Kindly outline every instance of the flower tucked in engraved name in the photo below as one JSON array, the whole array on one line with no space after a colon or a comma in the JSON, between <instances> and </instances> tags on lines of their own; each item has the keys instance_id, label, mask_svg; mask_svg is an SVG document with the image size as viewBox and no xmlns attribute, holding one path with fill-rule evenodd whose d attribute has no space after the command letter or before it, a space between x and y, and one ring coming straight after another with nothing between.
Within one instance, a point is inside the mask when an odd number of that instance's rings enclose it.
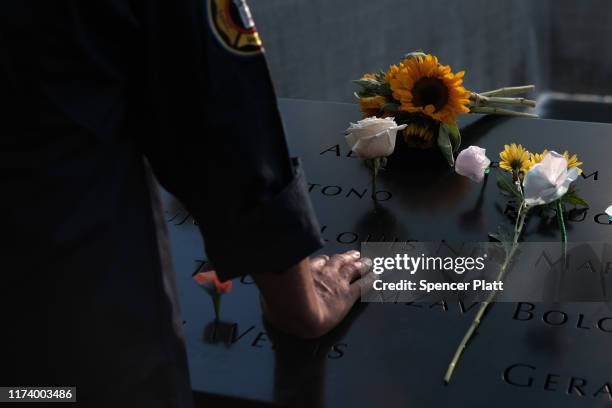
<instances>
[{"instance_id":1,"label":"flower tucked in engraved name","mask_svg":"<svg viewBox=\"0 0 612 408\"><path fill-rule=\"evenodd\" d=\"M348 145L355 153L358 157L366 159L371 159L389 156L394 150L398 130L404 129L407 125L397 125L393 117L383 118L372 117L361 120L356 123L351 123L349 128L346 131L346 140Z\"/></svg>"},{"instance_id":2,"label":"flower tucked in engraved name","mask_svg":"<svg viewBox=\"0 0 612 408\"><path fill-rule=\"evenodd\" d=\"M526 174L523 183L525 198L525 203L529 206L548 204L560 198L567 193L571 183L576 180L579 175L579 169L575 167L568 168L568 160L562 155L556 152L552 151L544 156L540 162L533 165Z\"/></svg>"},{"instance_id":3,"label":"flower tucked in engraved name","mask_svg":"<svg viewBox=\"0 0 612 408\"><path fill-rule=\"evenodd\" d=\"M459 153L456 160L455 167L455 171L459 174L469 178L474 181L479 183L482 182L491 163L491 160L486 155L486 150L477 146L470 146Z\"/></svg>"},{"instance_id":4,"label":"flower tucked in engraved name","mask_svg":"<svg viewBox=\"0 0 612 408\"><path fill-rule=\"evenodd\" d=\"M220 316L221 296L231 291L232 289L232 281L230 280L223 282L219 280L215 271L211 270L197 273L193 278L203 290L210 295L212 300L215 314L215 320L219 321Z\"/></svg>"},{"instance_id":5,"label":"flower tucked in engraved name","mask_svg":"<svg viewBox=\"0 0 612 408\"><path fill-rule=\"evenodd\" d=\"M232 280L221 282L218 278L215 271L206 271L204 272L200 272L193 276L193 278L207 293L211 294L224 294L230 292L232 289Z\"/></svg>"},{"instance_id":6,"label":"flower tucked in engraved name","mask_svg":"<svg viewBox=\"0 0 612 408\"><path fill-rule=\"evenodd\" d=\"M605 211L605 212L608 216L610 221L612 221L612 205L608 207Z\"/></svg>"}]
</instances>

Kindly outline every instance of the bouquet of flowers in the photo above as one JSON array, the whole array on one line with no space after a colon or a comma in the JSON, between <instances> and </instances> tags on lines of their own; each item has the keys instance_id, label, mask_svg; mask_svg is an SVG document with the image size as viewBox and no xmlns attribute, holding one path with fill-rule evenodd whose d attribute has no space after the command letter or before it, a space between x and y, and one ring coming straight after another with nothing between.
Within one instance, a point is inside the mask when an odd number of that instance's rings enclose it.
<instances>
[{"instance_id":1,"label":"bouquet of flowers","mask_svg":"<svg viewBox=\"0 0 612 408\"><path fill-rule=\"evenodd\" d=\"M387 72L369 73L355 81L361 89L356 93L364 118L376 117L390 119L403 127L397 129L408 147L424 149L438 148L452 167L454 163L454 154L458 151L461 144L461 136L456 122L457 116L463 113L479 113L531 117L538 117L534 114L507 109L503 106L518 106L535 107L535 101L521 98L507 96L528 92L534 89L533 85L502 88L488 92L478 93L467 90L462 85L465 72L452 72L451 67L439 64L438 57L420 52L408 53L398 65L391 65ZM369 166L376 172L381 169L381 164L370 161ZM364 156L367 160L373 157Z\"/></svg>"},{"instance_id":2,"label":"bouquet of flowers","mask_svg":"<svg viewBox=\"0 0 612 408\"><path fill-rule=\"evenodd\" d=\"M546 150L540 153L530 153L521 144L506 145L499 155L501 162L492 164L491 160L487 158L485 149L473 145L459 153L455 167L456 172L477 182L485 180L491 170L497 170L497 185L516 207L516 215L512 226L500 226L498 232L489 235L504 247L505 259L500 268L497 280L502 281L517 250L519 241L529 214L534 213L536 208L540 210L538 214L543 215L549 212L555 212L561 234L563 259L565 259L567 248L567 234L564 218L566 205L577 207L588 207L587 202L581 198L572 183L576 180L582 171L580 167L583 163L579 161L577 155L570 155L567 151L562 154ZM456 366L469 341L477 330L491 302L495 299L497 291L491 291L486 300L482 302L469 328L456 351L444 377L445 383L449 382Z\"/></svg>"}]
</instances>

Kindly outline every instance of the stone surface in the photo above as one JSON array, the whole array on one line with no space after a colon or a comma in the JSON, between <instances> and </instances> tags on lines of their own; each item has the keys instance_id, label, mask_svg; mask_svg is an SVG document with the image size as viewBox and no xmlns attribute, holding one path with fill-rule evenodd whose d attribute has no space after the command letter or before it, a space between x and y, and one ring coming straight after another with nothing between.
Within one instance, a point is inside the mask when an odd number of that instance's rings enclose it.
<instances>
[{"instance_id":1,"label":"stone surface","mask_svg":"<svg viewBox=\"0 0 612 408\"><path fill-rule=\"evenodd\" d=\"M212 303L190 277L205 261L200 235L190 216L168 195L164 195L185 325L192 382L199 399L289 404L311 407L431 406L514 407L519 406L610 407L612 403L612 306L600 303L568 304L497 303L490 311L466 352L450 385L444 387L442 377L456 347L470 323L477 305L454 303L416 304L358 304L341 327L317 341L301 341L280 335L262 321L257 289L248 276L234 283L234 291L223 299L222 323L214 327ZM408 152L392 159L389 170L378 179L380 209L373 213L368 171L359 160L348 156L342 133L349 122L360 119L355 105L280 100L292 154L302 156L311 193L327 244L321 253L332 253L357 248L363 240L450 240L481 241L502 222L508 222L504 212L505 200L491 181L480 195L481 186L454 174L437 154ZM612 241L612 225L603 213L612 200L611 124L464 116L461 123L464 145L476 144L485 148L493 161L505 143L516 142L536 151L546 148L577 153L584 164L584 174L576 184L592 208L568 222L570 241ZM557 241L560 235L554 217L549 222L532 219L526 229L526 241ZM236 247L250 245L236 236Z\"/></svg>"},{"instance_id":2,"label":"stone surface","mask_svg":"<svg viewBox=\"0 0 612 408\"><path fill-rule=\"evenodd\" d=\"M465 86L473 91L484 91L500 87L533 83L538 93L549 90L572 93L612 95L612 47L606 45L612 38L612 3L608 0L586 0L578 2L571 0L464 0L460 2L449 0L411 1L389 0L366 1L362 0L248 0L266 48L272 73L280 96L284 97L353 102L354 85L347 79L356 79L366 72L387 68L407 52L421 49L437 54L443 64L450 64L456 71L466 69Z\"/></svg>"}]
</instances>

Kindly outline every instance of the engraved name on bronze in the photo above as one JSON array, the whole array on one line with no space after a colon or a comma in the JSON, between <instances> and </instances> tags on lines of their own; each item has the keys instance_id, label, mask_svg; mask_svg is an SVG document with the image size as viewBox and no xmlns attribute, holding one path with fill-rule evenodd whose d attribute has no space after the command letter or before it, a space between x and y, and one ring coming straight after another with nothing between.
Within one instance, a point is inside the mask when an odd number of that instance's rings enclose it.
<instances>
[{"instance_id":1,"label":"engraved name on bronze","mask_svg":"<svg viewBox=\"0 0 612 408\"><path fill-rule=\"evenodd\" d=\"M320 194L327 197L336 197L360 199L371 199L371 193L369 188L358 188L335 185L324 185L316 183L308 183L309 187L309 192L312 193ZM375 197L377 201L381 202L390 200L393 196L391 192L384 190L376 190Z\"/></svg>"},{"instance_id":2,"label":"engraved name on bronze","mask_svg":"<svg viewBox=\"0 0 612 408\"><path fill-rule=\"evenodd\" d=\"M558 326L571 327L581 330L592 330L608 334L612 334L612 316L605 316L589 317L582 313L577 314L555 309L543 309L535 304L527 302L517 302L512 318L513 320L525 322L530 321L536 321L549 326Z\"/></svg>"},{"instance_id":3,"label":"engraved name on bronze","mask_svg":"<svg viewBox=\"0 0 612 408\"><path fill-rule=\"evenodd\" d=\"M328 229L328 225L321 225L321 234L325 242L336 242L340 244L351 245L369 242L388 242L392 248L395 244L407 244L410 242L418 242L418 240L402 238L394 236L388 236L383 233L360 233L353 231L342 231L338 233L329 233Z\"/></svg>"},{"instance_id":4,"label":"engraved name on bronze","mask_svg":"<svg viewBox=\"0 0 612 408\"><path fill-rule=\"evenodd\" d=\"M269 334L265 330L259 329L254 325L250 325L245 329L240 329L238 323L233 323L220 322L216 323L211 323L204 334L204 339L205 343L213 343L222 342L229 348L237 343L247 343L249 347L254 349L283 350L283 342L275 343ZM309 356L313 358L318 357L324 357L328 359L339 359L344 357L348 344L343 342L336 342L330 345L322 342L308 342L305 347L300 348L300 354ZM213 325L218 325L223 326L221 330L215 328Z\"/></svg>"},{"instance_id":5,"label":"engraved name on bronze","mask_svg":"<svg viewBox=\"0 0 612 408\"><path fill-rule=\"evenodd\" d=\"M532 365L523 363L516 363L505 368L502 374L502 380L506 383L515 387L537 389L545 391L563 393L569 396L580 398L591 398L612 401L612 381L599 380L599 381L588 379L583 376L576 376L564 375L543 371Z\"/></svg>"}]
</instances>

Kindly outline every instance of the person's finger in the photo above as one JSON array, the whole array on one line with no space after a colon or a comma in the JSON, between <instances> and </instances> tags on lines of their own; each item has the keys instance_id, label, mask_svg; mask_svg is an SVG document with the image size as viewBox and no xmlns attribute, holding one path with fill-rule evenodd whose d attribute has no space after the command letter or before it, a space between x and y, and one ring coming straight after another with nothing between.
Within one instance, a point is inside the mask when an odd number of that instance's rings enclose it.
<instances>
[{"instance_id":1,"label":"person's finger","mask_svg":"<svg viewBox=\"0 0 612 408\"><path fill-rule=\"evenodd\" d=\"M372 290L374 281L377 279L377 275L373 273L371 267L366 273L362 275L360 279L357 280L350 285L351 296L353 301L357 301L362 295L367 293Z\"/></svg>"},{"instance_id":2,"label":"person's finger","mask_svg":"<svg viewBox=\"0 0 612 408\"><path fill-rule=\"evenodd\" d=\"M372 261L367 258L363 258L353 263L348 263L343 266L341 270L348 281L351 283L358 279L372 267Z\"/></svg>"},{"instance_id":3,"label":"person's finger","mask_svg":"<svg viewBox=\"0 0 612 408\"><path fill-rule=\"evenodd\" d=\"M360 253L357 251L349 251L342 254L337 254L331 257L329 261L329 265L333 268L338 269L343 265L350 262L354 262L360 258Z\"/></svg>"},{"instance_id":4,"label":"person's finger","mask_svg":"<svg viewBox=\"0 0 612 408\"><path fill-rule=\"evenodd\" d=\"M325 255L320 255L322 256L317 256L311 259L310 264L311 262L311 267L318 269L324 266L329 260L329 256Z\"/></svg>"},{"instance_id":5,"label":"person's finger","mask_svg":"<svg viewBox=\"0 0 612 408\"><path fill-rule=\"evenodd\" d=\"M350 262L343 265L340 269L340 273L342 277L350 283L352 281L356 279L361 275L361 271L363 266L362 262L358 261Z\"/></svg>"}]
</instances>

